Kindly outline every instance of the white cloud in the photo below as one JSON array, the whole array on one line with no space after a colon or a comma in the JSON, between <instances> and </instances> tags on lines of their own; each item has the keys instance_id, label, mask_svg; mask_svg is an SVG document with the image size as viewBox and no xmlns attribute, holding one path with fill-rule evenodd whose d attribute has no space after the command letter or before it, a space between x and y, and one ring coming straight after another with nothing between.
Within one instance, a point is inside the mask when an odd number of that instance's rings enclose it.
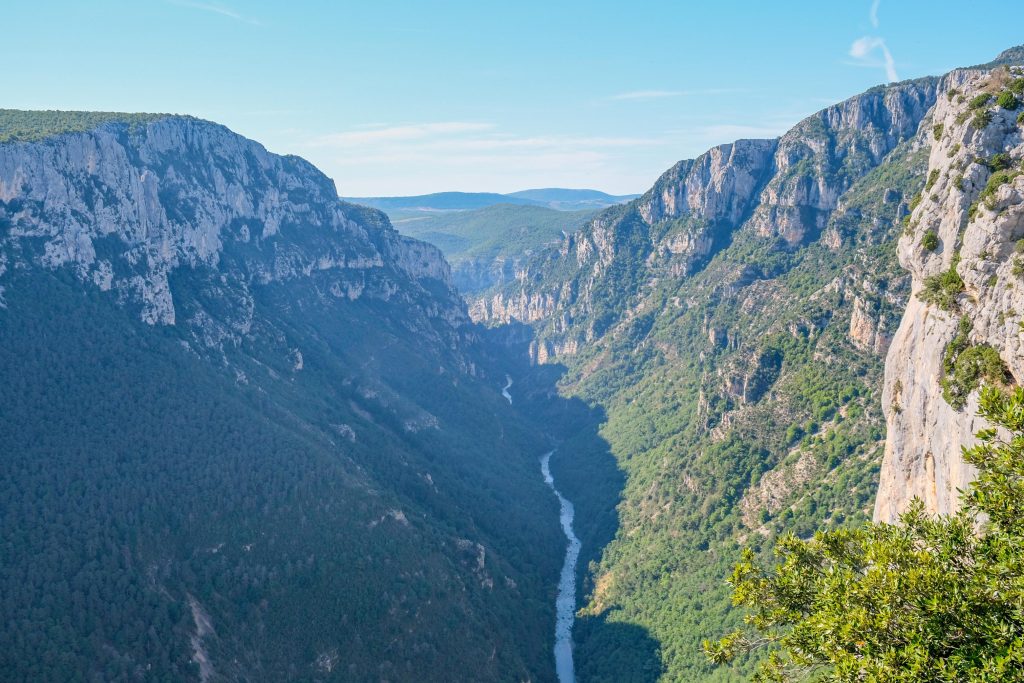
<instances>
[{"instance_id":1,"label":"white cloud","mask_svg":"<svg viewBox=\"0 0 1024 683\"><path fill-rule=\"evenodd\" d=\"M486 131L494 128L493 124L466 122L439 122L380 127L376 124L369 124L354 130L330 134L317 138L309 143L313 146L328 147L354 147L370 144L428 139L474 132Z\"/></svg>"},{"instance_id":2,"label":"white cloud","mask_svg":"<svg viewBox=\"0 0 1024 683\"><path fill-rule=\"evenodd\" d=\"M873 0L870 10L869 15L870 20L873 27L877 29L879 25L878 13L881 1L882 0Z\"/></svg>"},{"instance_id":3,"label":"white cloud","mask_svg":"<svg viewBox=\"0 0 1024 683\"><path fill-rule=\"evenodd\" d=\"M602 178L611 179L600 184L614 191L627 184L619 175L626 158L639 151L656 152L672 142L668 138L660 137L543 134L525 135L503 130L491 123L481 122L450 121L362 126L355 126L335 133L306 138L295 150L335 177L339 191L344 196L359 196L380 193L384 187L387 193L485 189L495 191L521 189L525 177L534 183L577 186L583 178L597 185ZM630 181L627 187L647 187Z\"/></svg>"},{"instance_id":4,"label":"white cloud","mask_svg":"<svg viewBox=\"0 0 1024 683\"><path fill-rule=\"evenodd\" d=\"M898 81L899 77L895 67L895 61L883 38L870 36L863 36L852 43L849 50L849 56L854 59L853 65L885 69L886 77L889 82ZM876 53L881 55L881 60L876 57Z\"/></svg>"}]
</instances>

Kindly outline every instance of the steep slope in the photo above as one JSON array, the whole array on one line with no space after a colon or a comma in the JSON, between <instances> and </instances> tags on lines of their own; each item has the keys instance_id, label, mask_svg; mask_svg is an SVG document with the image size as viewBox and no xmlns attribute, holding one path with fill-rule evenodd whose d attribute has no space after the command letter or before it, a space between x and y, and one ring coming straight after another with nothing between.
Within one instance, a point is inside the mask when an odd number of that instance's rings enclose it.
<instances>
[{"instance_id":1,"label":"steep slope","mask_svg":"<svg viewBox=\"0 0 1024 683\"><path fill-rule=\"evenodd\" d=\"M0 127L19 131L0 147L0 328L3 380L0 384L0 526L2 530L0 668L7 680L450 680L454 672L471 671L476 680L552 680L553 597L562 546L555 503L539 475L537 457L547 445L516 418L485 373L489 358L471 328L438 250L397 234L380 212L338 202L333 183L302 159L278 156L216 124L183 117L1 112Z\"/></svg>"},{"instance_id":2,"label":"steep slope","mask_svg":"<svg viewBox=\"0 0 1024 683\"><path fill-rule=\"evenodd\" d=\"M440 248L451 265L453 283L462 294L473 296L511 281L526 260L544 246L559 242L566 234L574 233L594 215L594 211L561 211L544 207L499 204L472 211L438 213L394 221L395 227L403 233L430 243Z\"/></svg>"},{"instance_id":3,"label":"steep slope","mask_svg":"<svg viewBox=\"0 0 1024 683\"><path fill-rule=\"evenodd\" d=\"M979 383L1017 383L1024 377L1024 359L1021 355L1021 315L1024 311L1021 278L1024 268L1024 164L1024 115L1020 100L1024 95L1024 71L1016 67L983 74L972 73L940 98L934 110L927 185L899 241L899 263L911 273L913 291L886 362L883 404L886 409L888 433L875 517L892 522L915 495L925 501L929 510L947 513L958 508L958 492L975 474L960 458L961 447L974 442L974 433L985 426L977 416Z\"/></svg>"},{"instance_id":4,"label":"steep slope","mask_svg":"<svg viewBox=\"0 0 1024 683\"><path fill-rule=\"evenodd\" d=\"M552 465L584 520L617 503L619 529L592 528L582 554L593 561L581 577L585 607L577 626L577 666L581 680L734 680L749 671L750 661L733 670L709 670L700 651L700 640L723 632L736 621L723 580L745 543L767 554L777 533L809 534L822 525L857 524L871 517L886 427L880 404L884 358L910 294L910 280L898 265L895 244L915 197L930 181L926 171L933 126L930 113L938 98L981 71L959 71L945 76L879 87L809 117L777 140L738 141L672 167L640 200L604 211L582 230L527 263L517 281L471 305L471 316L492 325L527 323L535 333L528 353L542 375L545 365L566 365L560 391L583 399L607 416L601 432L625 477L625 490L594 491L585 478L594 449L559 448ZM622 655L622 644L638 631L658 643L642 661Z\"/></svg>"}]
</instances>

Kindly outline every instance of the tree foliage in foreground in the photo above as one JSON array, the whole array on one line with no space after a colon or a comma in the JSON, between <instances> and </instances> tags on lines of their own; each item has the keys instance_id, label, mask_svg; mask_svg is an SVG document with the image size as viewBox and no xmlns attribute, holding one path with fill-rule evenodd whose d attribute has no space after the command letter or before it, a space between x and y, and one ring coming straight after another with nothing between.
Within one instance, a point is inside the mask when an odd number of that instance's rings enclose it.
<instances>
[{"instance_id":1,"label":"tree foliage in foreground","mask_svg":"<svg viewBox=\"0 0 1024 683\"><path fill-rule=\"evenodd\" d=\"M897 525L878 523L857 529L820 532L808 541L789 536L778 544L779 566L769 569L758 566L749 550L733 572L734 603L751 611L745 620L749 627L704 645L708 657L717 664L729 663L738 653L759 648L770 648L770 655L753 680L776 683L792 681L877 682L971 681L980 683L1024 681L1024 388L1006 392L988 386L981 391L980 415L1003 430L989 429L978 432L979 444L963 451L964 460L978 468L978 478L963 498L962 511L952 516L930 517L916 500Z\"/></svg>"}]
</instances>

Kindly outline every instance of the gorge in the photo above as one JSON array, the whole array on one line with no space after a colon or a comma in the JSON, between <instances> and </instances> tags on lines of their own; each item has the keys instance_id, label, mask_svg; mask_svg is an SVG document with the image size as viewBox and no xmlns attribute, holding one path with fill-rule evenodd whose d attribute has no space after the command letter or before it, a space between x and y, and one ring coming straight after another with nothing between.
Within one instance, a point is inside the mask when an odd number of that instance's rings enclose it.
<instances>
[{"instance_id":1,"label":"gorge","mask_svg":"<svg viewBox=\"0 0 1024 683\"><path fill-rule=\"evenodd\" d=\"M276 154L216 123L180 115L0 110L0 452L0 596L0 675L9 680L730 681L748 679L763 656L755 653L716 668L700 646L743 622L726 580L746 549L766 563L781 539L898 520L917 496L931 513L953 513L975 472L959 455L987 423L978 415L982 385L1013 389L1024 378L1021 333L1024 299L1024 49L1018 46L983 65L881 86L816 112L776 139L737 140L673 165L639 198L602 196L563 215L519 197L538 230L523 230L515 203L462 221L460 229L501 214L516 230L435 246L399 232L384 211L341 200L333 181L302 158ZM442 249L467 254L458 289Z\"/></svg>"}]
</instances>

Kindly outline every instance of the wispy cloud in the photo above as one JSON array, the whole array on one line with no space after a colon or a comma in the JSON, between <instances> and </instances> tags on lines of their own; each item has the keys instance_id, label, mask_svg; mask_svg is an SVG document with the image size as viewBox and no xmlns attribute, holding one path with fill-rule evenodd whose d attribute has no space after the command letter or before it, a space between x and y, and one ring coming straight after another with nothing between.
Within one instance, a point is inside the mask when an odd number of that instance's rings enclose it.
<instances>
[{"instance_id":1,"label":"wispy cloud","mask_svg":"<svg viewBox=\"0 0 1024 683\"><path fill-rule=\"evenodd\" d=\"M248 23L254 25L260 25L260 21L244 15L226 6L214 3L200 2L192 0L166 0L170 4L185 7L223 16L241 22Z\"/></svg>"},{"instance_id":2,"label":"wispy cloud","mask_svg":"<svg viewBox=\"0 0 1024 683\"><path fill-rule=\"evenodd\" d=\"M623 154L632 153L639 149L658 150L668 142L662 137L543 134L523 135L487 122L443 121L381 125L356 126L330 134L310 137L300 144L303 153L316 163L337 173L342 194L354 194L369 177L402 176L417 187L431 187L443 178L452 178L452 188L478 187L483 177L498 178L509 176L544 179L548 182L599 176L615 172ZM494 186L501 187L503 181L495 179Z\"/></svg>"},{"instance_id":3,"label":"wispy cloud","mask_svg":"<svg viewBox=\"0 0 1024 683\"><path fill-rule=\"evenodd\" d=\"M476 133L493 129L493 124L469 122L436 122L391 126L372 124L352 130L321 136L311 141L312 146L347 148L369 145L398 142L421 141L426 139L447 138L468 133Z\"/></svg>"},{"instance_id":4,"label":"wispy cloud","mask_svg":"<svg viewBox=\"0 0 1024 683\"><path fill-rule=\"evenodd\" d=\"M855 66L884 69L888 82L899 81L893 56L884 39L878 36L862 36L854 41L851 45L848 52L853 61L848 63ZM879 20L878 16L881 0L872 0L869 12L869 19L873 28L879 29Z\"/></svg>"},{"instance_id":5,"label":"wispy cloud","mask_svg":"<svg viewBox=\"0 0 1024 683\"><path fill-rule=\"evenodd\" d=\"M898 81L899 77L895 67L895 61L883 38L871 36L864 36L854 41L849 50L849 56L855 61L851 63L857 66L884 68L888 82Z\"/></svg>"}]
</instances>

